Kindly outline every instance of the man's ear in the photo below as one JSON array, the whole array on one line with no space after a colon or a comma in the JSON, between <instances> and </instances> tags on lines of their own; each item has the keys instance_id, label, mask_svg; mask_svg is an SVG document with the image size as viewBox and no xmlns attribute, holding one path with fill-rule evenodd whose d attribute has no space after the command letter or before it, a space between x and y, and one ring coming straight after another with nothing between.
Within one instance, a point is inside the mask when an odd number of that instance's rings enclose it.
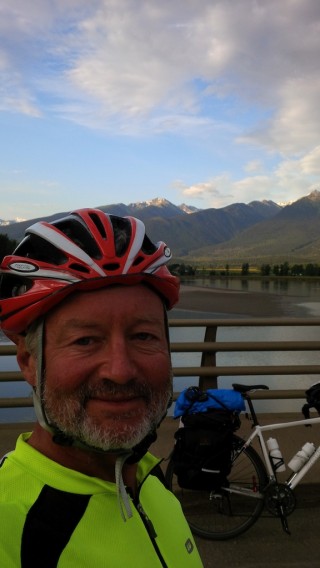
<instances>
[{"instance_id":1,"label":"man's ear","mask_svg":"<svg viewBox=\"0 0 320 568\"><path fill-rule=\"evenodd\" d=\"M37 362L35 356L30 353L27 349L25 343L25 338L20 335L15 340L17 347L17 360L20 368L24 377L28 383L32 386L36 386Z\"/></svg>"}]
</instances>

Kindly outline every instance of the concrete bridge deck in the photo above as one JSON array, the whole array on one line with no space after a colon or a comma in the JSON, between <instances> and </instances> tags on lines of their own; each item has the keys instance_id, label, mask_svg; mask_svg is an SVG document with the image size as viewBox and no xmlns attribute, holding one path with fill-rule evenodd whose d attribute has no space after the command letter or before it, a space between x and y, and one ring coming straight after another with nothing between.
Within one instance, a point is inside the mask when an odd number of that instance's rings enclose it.
<instances>
[{"instance_id":1,"label":"concrete bridge deck","mask_svg":"<svg viewBox=\"0 0 320 568\"><path fill-rule=\"evenodd\" d=\"M289 527L291 531L291 536L284 533L279 519L272 517L266 512L251 529L238 538L223 542L217 542L196 538L205 568L320 568L320 459L295 491L297 499L297 508L289 518ZM311 428L300 427L281 431L271 434L277 437L286 463L306 441L314 441L318 446L320 442L320 426L316 425ZM174 441L173 434L178 424L171 418L167 418L160 428L158 439L151 449L155 454L162 457L168 457ZM0 424L0 456L12 449L19 433L31 429L32 425L28 424ZM260 415L261 423L278 422L301 418L297 415L285 414ZM244 417L239 435L244 435L250 431L250 423Z\"/></svg>"}]
</instances>

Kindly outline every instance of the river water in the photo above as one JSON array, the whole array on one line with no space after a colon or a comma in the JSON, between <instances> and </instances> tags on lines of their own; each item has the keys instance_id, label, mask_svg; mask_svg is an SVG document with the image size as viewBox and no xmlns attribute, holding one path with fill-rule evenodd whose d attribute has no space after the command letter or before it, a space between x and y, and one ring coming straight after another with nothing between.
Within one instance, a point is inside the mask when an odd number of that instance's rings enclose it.
<instances>
[{"instance_id":1,"label":"river water","mask_svg":"<svg viewBox=\"0 0 320 568\"><path fill-rule=\"evenodd\" d=\"M320 315L320 280L314 279L303 280L297 279L290 279L286 280L276 279L263 279L225 278L196 278L192 279L184 279L183 284L213 289L248 292L258 292L277 295L293 299L298 305L302 305L312 312L316 315Z\"/></svg>"},{"instance_id":2,"label":"river water","mask_svg":"<svg viewBox=\"0 0 320 568\"><path fill-rule=\"evenodd\" d=\"M307 317L320 317L320 281L271 281L232 279L205 279L197 278L183 283L188 285L246 292L260 292L266 294L274 294L291 299L293 308L290 317L301 316L301 307ZM253 327L249 329L241 326L223 328L219 328L217 340L226 341L239 341L296 340L305 339L320 341L320 327L315 325L307 328L285 326L276 328L266 327ZM218 365L264 365L309 364L320 365L320 353L315 352L275 353L261 353L250 354L246 353L219 354L217 358ZM302 389L307 388L318 379L314 376L302 376L265 378L271 389L287 389L285 388ZM256 409L261 412L293 412L300 411L303 400L256 402ZM172 341L203 341L205 328L198 328L170 328L170 337ZM32 407L28 409L0 409L0 422L33 421L35 417ZM236 316L230 313L213 313L174 309L170 314L170 318L231 318ZM30 396L30 387L25 383L0 383L0 397L17 396ZM173 366L199 366L201 361L201 354L184 353L182 354L173 354ZM219 380L219 388L229 388L233 382L245 382L249 384L260 383L264 381L264 377L224 377ZM0 357L0 370L18 370L17 364L14 357ZM195 382L195 378L180 377L174 380L174 390L179 391ZM6 342L5 338L0 336L0 342Z\"/></svg>"}]
</instances>

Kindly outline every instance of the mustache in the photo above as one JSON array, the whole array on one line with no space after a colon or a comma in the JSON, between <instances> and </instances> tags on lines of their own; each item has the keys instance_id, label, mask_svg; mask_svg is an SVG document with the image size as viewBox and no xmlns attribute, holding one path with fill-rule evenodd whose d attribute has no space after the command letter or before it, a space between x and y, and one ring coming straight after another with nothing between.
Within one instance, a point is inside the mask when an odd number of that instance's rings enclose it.
<instances>
[{"instance_id":1,"label":"mustache","mask_svg":"<svg viewBox=\"0 0 320 568\"><path fill-rule=\"evenodd\" d=\"M141 397L149 401L151 400L154 392L148 383L144 382L140 383L132 380L122 385L114 382L108 379L105 379L97 385L91 385L87 384L80 387L78 393L83 401L84 403L91 398L108 397L115 398L120 397L130 398Z\"/></svg>"}]
</instances>

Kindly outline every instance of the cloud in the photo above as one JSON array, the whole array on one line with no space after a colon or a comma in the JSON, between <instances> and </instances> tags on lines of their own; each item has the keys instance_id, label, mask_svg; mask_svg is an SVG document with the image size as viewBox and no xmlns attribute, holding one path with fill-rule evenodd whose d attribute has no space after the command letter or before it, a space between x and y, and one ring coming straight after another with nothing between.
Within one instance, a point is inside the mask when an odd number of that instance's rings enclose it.
<instances>
[{"instance_id":1,"label":"cloud","mask_svg":"<svg viewBox=\"0 0 320 568\"><path fill-rule=\"evenodd\" d=\"M320 145L310 152L297 159L290 159L282 161L275 170L275 186L278 188L279 194L287 195L289 190L292 199L301 197L313 189L320 189L319 179L320 169L319 161L320 155Z\"/></svg>"},{"instance_id":2,"label":"cloud","mask_svg":"<svg viewBox=\"0 0 320 568\"><path fill-rule=\"evenodd\" d=\"M320 111L319 106L320 84L320 79L315 75L300 77L293 78L282 85L281 92L279 92L277 109L273 116L264 123L250 133L246 134L239 139L239 141L258 144L270 150L275 150L283 155L298 154L302 152L309 151L318 141L320 126Z\"/></svg>"},{"instance_id":3,"label":"cloud","mask_svg":"<svg viewBox=\"0 0 320 568\"><path fill-rule=\"evenodd\" d=\"M262 160L258 159L254 160L252 160L247 163L244 167L244 170L248 172L249 173L259 172L263 171L264 168Z\"/></svg>"},{"instance_id":4,"label":"cloud","mask_svg":"<svg viewBox=\"0 0 320 568\"><path fill-rule=\"evenodd\" d=\"M310 152L301 158L299 162L302 173L306 174L310 174L319 175L320 173L320 144Z\"/></svg>"},{"instance_id":5,"label":"cloud","mask_svg":"<svg viewBox=\"0 0 320 568\"><path fill-rule=\"evenodd\" d=\"M199 207L202 200L206 201L208 207L223 207L237 201L248 203L255 200L263 200L267 197L277 203L297 200L315 189L320 190L319 176L320 172L320 145L300 158L295 158L282 161L267 173L253 173L255 169L266 170L260 162L249 163L245 169L253 174L236 180L229 174L225 174L200 182L189 185L180 180L173 184L183 198L191 198L199 201Z\"/></svg>"},{"instance_id":6,"label":"cloud","mask_svg":"<svg viewBox=\"0 0 320 568\"><path fill-rule=\"evenodd\" d=\"M230 121L238 132L238 142L254 144L285 156L310 151L318 142L320 119L319 101L320 83L318 74L320 4L311 0L223 0L174 0L142 0L136 3L129 0L94 0L89 3L84 0L35 0L27 6L23 0L13 0L0 8L0 29L2 36L0 59L5 79L2 83L2 108L34 116L51 113L87 126L125 134L144 133L201 133L203 123L212 131ZM234 101L232 112L229 99Z\"/></svg>"},{"instance_id":7,"label":"cloud","mask_svg":"<svg viewBox=\"0 0 320 568\"><path fill-rule=\"evenodd\" d=\"M70 56L70 39L67 53L59 46L63 45L65 38L72 35L69 28L76 19L85 15L85 0L55 0L51 3L47 0L34 0L26 5L25 0L13 0L8 3L3 3L0 7L0 32L1 36L0 57L0 76L1 80L0 97L0 111L8 111L36 117L42 116L48 109L42 97L49 94L43 87L46 82L52 86L54 77L55 84L62 80L61 70L71 63L64 56ZM64 92L60 87L59 91L62 96Z\"/></svg>"},{"instance_id":8,"label":"cloud","mask_svg":"<svg viewBox=\"0 0 320 568\"><path fill-rule=\"evenodd\" d=\"M2 82L0 88L0 111L5 112L13 112L34 117L39 117L43 115L32 95L28 90L23 87L18 79L7 78L3 72L2 74Z\"/></svg>"},{"instance_id":9,"label":"cloud","mask_svg":"<svg viewBox=\"0 0 320 568\"><path fill-rule=\"evenodd\" d=\"M228 193L232 185L230 178L227 174L223 174L207 181L201 182L188 186L181 180L177 180L172 184L174 188L178 190L178 192L182 194L183 198L191 199L204 200L211 206L216 207L221 206L228 201L232 200L233 196L232 194Z\"/></svg>"}]
</instances>

